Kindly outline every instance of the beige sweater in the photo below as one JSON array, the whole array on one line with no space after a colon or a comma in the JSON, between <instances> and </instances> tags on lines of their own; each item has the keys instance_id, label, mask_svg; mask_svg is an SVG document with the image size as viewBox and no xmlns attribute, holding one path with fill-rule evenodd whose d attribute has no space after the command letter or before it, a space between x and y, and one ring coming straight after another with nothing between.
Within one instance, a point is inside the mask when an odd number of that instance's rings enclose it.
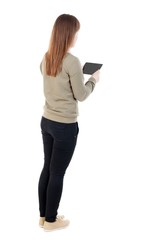
<instances>
[{"instance_id":1,"label":"beige sweater","mask_svg":"<svg viewBox=\"0 0 149 240\"><path fill-rule=\"evenodd\" d=\"M40 66L40 69L43 76L43 86L45 99L45 103L43 116L48 119L59 122L68 123L72 123L77 121L78 111L78 101L84 101L90 94L93 90L95 86L96 80L91 76L88 81L84 84L84 77L79 59L73 55L69 53L67 53L63 60L62 65L62 70L56 77L52 77L45 74L45 61L44 58Z\"/></svg>"}]
</instances>

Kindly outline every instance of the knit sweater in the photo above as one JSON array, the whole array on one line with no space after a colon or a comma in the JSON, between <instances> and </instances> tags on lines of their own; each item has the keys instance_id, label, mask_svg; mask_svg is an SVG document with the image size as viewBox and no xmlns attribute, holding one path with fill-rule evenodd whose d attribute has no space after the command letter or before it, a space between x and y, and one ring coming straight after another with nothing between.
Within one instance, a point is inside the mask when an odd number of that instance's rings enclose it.
<instances>
[{"instance_id":1,"label":"knit sweater","mask_svg":"<svg viewBox=\"0 0 149 240\"><path fill-rule=\"evenodd\" d=\"M40 65L40 69L43 77L43 87L45 99L45 102L43 116L48 119L59 122L66 123L72 123L77 121L78 113L78 101L84 101L88 97L95 87L96 81L93 77L90 77L86 83L84 83L84 77L79 59L75 56L68 52L63 59L62 64L62 70L58 73L56 77L48 76L45 72L45 60L44 57Z\"/></svg>"}]
</instances>

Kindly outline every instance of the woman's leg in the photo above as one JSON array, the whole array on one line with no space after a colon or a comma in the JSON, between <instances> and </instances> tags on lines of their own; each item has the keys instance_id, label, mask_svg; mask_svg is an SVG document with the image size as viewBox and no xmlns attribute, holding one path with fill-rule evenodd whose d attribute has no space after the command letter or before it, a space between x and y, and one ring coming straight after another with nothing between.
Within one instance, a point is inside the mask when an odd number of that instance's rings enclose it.
<instances>
[{"instance_id":1,"label":"woman's leg","mask_svg":"<svg viewBox=\"0 0 149 240\"><path fill-rule=\"evenodd\" d=\"M42 131L43 142L44 154L44 164L39 180L38 189L39 201L39 205L40 217L45 217L46 207L47 192L47 188L49 180L50 174L49 168L50 168L51 157L53 145L53 139L51 135L43 130Z\"/></svg>"},{"instance_id":2,"label":"woman's leg","mask_svg":"<svg viewBox=\"0 0 149 240\"><path fill-rule=\"evenodd\" d=\"M45 217L47 222L54 222L56 218L57 212L59 205L62 193L63 185L63 180L65 173L66 170L70 162L73 155L76 144L78 132L78 127L77 123L72 123L74 124L66 124L63 133L63 135L61 129L58 134L57 128L55 128L56 132L53 144L53 148L52 153L50 165L50 176L47 189L46 211L46 213Z\"/></svg>"}]
</instances>

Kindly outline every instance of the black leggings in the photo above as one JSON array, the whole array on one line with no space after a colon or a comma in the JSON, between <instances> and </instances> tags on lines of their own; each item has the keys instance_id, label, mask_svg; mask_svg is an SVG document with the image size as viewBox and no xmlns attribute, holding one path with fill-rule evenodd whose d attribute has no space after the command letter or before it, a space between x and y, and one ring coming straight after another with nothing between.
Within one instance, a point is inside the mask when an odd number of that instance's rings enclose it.
<instances>
[{"instance_id":1,"label":"black leggings","mask_svg":"<svg viewBox=\"0 0 149 240\"><path fill-rule=\"evenodd\" d=\"M71 160L76 145L79 128L78 127L78 123L69 123L71 124L57 122L49 120L43 117L42 116L41 123L41 127L43 140L44 156L44 165L40 176L38 188L39 200L39 208L41 217L45 217L46 221L50 222L54 222L56 219L58 209L62 193L63 185L63 179L67 168Z\"/></svg>"}]
</instances>

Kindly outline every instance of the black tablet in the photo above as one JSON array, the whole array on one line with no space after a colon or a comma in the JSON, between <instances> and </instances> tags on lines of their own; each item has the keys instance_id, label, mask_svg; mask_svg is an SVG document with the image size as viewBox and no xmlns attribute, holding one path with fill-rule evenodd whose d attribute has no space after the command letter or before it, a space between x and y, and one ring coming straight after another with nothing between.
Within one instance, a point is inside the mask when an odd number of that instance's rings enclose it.
<instances>
[{"instance_id":1,"label":"black tablet","mask_svg":"<svg viewBox=\"0 0 149 240\"><path fill-rule=\"evenodd\" d=\"M92 75L94 73L101 68L103 64L96 63L86 62L84 66L83 67L83 73L86 74Z\"/></svg>"}]
</instances>

